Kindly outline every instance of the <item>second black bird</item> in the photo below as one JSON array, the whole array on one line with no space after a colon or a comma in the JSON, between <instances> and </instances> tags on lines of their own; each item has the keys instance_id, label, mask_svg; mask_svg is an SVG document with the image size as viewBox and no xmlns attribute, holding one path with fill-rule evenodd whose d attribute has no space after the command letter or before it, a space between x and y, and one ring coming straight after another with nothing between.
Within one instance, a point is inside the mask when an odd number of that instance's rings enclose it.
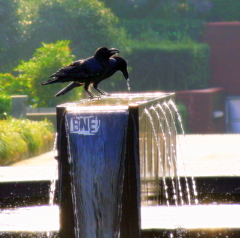
<instances>
[{"instance_id":1,"label":"second black bird","mask_svg":"<svg viewBox=\"0 0 240 238\"><path fill-rule=\"evenodd\" d=\"M89 91L89 85L94 82L101 79L106 73L109 67L110 67L110 63L109 58L115 54L120 52L116 49L112 48L113 49L108 49L105 47L100 47L95 53L92 57L82 60L75 61L71 64L60 69L49 77L53 79L42 82L41 85L46 85L55 83L74 82L84 86L84 88L92 99L95 95Z\"/></svg>"},{"instance_id":2,"label":"second black bird","mask_svg":"<svg viewBox=\"0 0 240 238\"><path fill-rule=\"evenodd\" d=\"M129 75L127 69L127 64L125 60L121 57L117 56L114 56L109 59L110 63L110 65L106 73L101 77L93 82L93 86L96 90L100 92L101 95L106 95L107 93L102 90L98 87L98 84L102 81L110 77L116 72L118 71L118 70L122 72L124 76L127 81L129 80ZM65 94L73 89L73 88L78 87L84 85L78 82L73 82L71 83L61 90L55 95L57 97Z\"/></svg>"}]
</instances>

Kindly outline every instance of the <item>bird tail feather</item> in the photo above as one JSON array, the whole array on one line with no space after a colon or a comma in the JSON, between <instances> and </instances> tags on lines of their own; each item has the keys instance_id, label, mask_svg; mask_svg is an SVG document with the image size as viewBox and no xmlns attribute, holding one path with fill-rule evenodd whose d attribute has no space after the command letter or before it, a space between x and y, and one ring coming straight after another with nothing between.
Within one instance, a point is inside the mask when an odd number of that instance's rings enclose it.
<instances>
[{"instance_id":1,"label":"bird tail feather","mask_svg":"<svg viewBox=\"0 0 240 238\"><path fill-rule=\"evenodd\" d=\"M60 82L61 81L57 78L53 78L55 79L51 79L40 83L42 85L46 85Z\"/></svg>"},{"instance_id":2,"label":"bird tail feather","mask_svg":"<svg viewBox=\"0 0 240 238\"><path fill-rule=\"evenodd\" d=\"M53 96L57 97L65 94L73 89L73 88L78 87L83 85L84 84L75 83L77 82L73 82L71 83L65 87L56 94Z\"/></svg>"}]
</instances>

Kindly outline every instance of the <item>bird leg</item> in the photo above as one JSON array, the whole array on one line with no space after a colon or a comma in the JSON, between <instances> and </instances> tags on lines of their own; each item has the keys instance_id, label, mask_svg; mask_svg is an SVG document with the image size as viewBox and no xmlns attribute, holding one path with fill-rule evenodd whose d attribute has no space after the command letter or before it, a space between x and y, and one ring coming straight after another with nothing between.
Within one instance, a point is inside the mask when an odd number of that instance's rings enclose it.
<instances>
[{"instance_id":1,"label":"bird leg","mask_svg":"<svg viewBox=\"0 0 240 238\"><path fill-rule=\"evenodd\" d=\"M104 91L98 87L98 82L94 82L96 83L93 83L93 87L101 94L99 95L103 95L110 96L110 94Z\"/></svg>"},{"instance_id":2,"label":"bird leg","mask_svg":"<svg viewBox=\"0 0 240 238\"><path fill-rule=\"evenodd\" d=\"M89 87L90 83L86 83L84 87L85 91L89 94L89 96L91 99L96 98L97 98L99 97L93 94L93 93L89 91Z\"/></svg>"}]
</instances>

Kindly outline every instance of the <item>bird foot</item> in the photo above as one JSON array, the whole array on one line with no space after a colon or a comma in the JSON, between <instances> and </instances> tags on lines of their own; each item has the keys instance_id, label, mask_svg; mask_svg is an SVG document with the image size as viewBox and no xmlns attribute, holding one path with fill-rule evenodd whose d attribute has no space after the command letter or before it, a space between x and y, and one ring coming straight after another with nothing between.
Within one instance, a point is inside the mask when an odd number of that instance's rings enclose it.
<instances>
[{"instance_id":1,"label":"bird foot","mask_svg":"<svg viewBox=\"0 0 240 238\"><path fill-rule=\"evenodd\" d=\"M103 93L97 95L100 97L104 97L111 96L111 94L107 93L101 94Z\"/></svg>"},{"instance_id":2,"label":"bird foot","mask_svg":"<svg viewBox=\"0 0 240 238\"><path fill-rule=\"evenodd\" d=\"M98 95L91 95L93 96L89 96L89 99L93 100L94 99L98 99L102 98Z\"/></svg>"}]
</instances>

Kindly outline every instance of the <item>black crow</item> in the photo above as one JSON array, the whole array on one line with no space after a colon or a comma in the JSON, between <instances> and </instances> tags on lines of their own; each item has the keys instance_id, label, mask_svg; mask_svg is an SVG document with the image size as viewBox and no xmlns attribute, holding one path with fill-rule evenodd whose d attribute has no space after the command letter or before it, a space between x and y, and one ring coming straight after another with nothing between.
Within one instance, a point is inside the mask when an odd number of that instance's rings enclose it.
<instances>
[{"instance_id":1,"label":"black crow","mask_svg":"<svg viewBox=\"0 0 240 238\"><path fill-rule=\"evenodd\" d=\"M85 59L76 61L71 64L60 69L49 77L53 79L42 82L41 85L46 85L56 83L61 83L73 81L73 82L77 82L84 86L84 88L92 99L95 95L89 91L89 85L95 81L103 77L107 71L110 65L109 58L115 54L120 52L118 50L113 48L109 49L102 47L97 49L95 53L92 57Z\"/></svg>"},{"instance_id":2,"label":"black crow","mask_svg":"<svg viewBox=\"0 0 240 238\"><path fill-rule=\"evenodd\" d=\"M120 70L123 74L126 80L128 81L129 79L129 77L127 69L127 65L126 61L122 58L118 56L114 56L109 59L110 63L110 66L107 71L102 77L98 79L93 82L93 87L102 95L107 95L107 93L102 90L98 87L98 84L105 79L106 79L112 76L116 71ZM57 97L65 94L71 90L76 87L82 86L83 84L77 82L73 82L58 92L55 96Z\"/></svg>"}]
</instances>

